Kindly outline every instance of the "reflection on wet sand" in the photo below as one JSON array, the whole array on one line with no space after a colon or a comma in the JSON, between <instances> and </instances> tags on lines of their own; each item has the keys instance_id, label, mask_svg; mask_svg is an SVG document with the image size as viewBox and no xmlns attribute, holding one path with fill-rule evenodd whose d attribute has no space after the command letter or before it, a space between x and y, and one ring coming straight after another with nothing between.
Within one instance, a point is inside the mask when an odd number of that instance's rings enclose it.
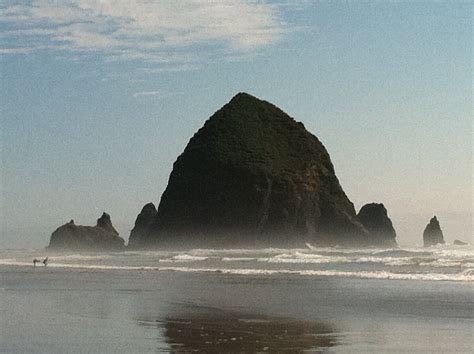
<instances>
[{"instance_id":1,"label":"reflection on wet sand","mask_svg":"<svg viewBox=\"0 0 474 354\"><path fill-rule=\"evenodd\" d=\"M152 324L161 328L165 339L173 352L187 352L191 351L214 352L260 352L265 351L276 352L297 352L315 350L321 350L337 345L337 340L334 328L330 325L325 323L264 316L253 316L232 312L220 312L216 313L202 313L176 317L168 317L164 320L151 321L141 321L142 324Z\"/></svg>"}]
</instances>

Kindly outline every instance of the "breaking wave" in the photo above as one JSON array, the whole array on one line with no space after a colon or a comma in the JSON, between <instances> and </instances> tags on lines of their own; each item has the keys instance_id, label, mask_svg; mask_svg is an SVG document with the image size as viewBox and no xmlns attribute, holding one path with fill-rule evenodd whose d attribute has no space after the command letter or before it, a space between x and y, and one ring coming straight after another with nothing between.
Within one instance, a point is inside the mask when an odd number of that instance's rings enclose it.
<instances>
[{"instance_id":1,"label":"breaking wave","mask_svg":"<svg viewBox=\"0 0 474 354\"><path fill-rule=\"evenodd\" d=\"M163 262L190 262L203 261L208 259L208 257L202 256L194 256L186 254L180 254L169 258L161 259L158 261Z\"/></svg>"},{"instance_id":2,"label":"breaking wave","mask_svg":"<svg viewBox=\"0 0 474 354\"><path fill-rule=\"evenodd\" d=\"M420 273L416 274L404 273L397 273L385 271L348 271L326 270L303 270L281 269L264 269L242 268L225 268L175 267L133 266L97 265L55 263L47 266L51 268L65 268L95 270L125 270L130 271L139 270L143 271L178 272L211 273L238 275L266 276L281 275L315 276L326 277L340 277L372 279L405 280L444 281L449 281L470 282L474 281L474 269L467 269L459 273L454 274L432 273ZM1 260L0 265L17 266L26 266L31 267L31 263Z\"/></svg>"},{"instance_id":3,"label":"breaking wave","mask_svg":"<svg viewBox=\"0 0 474 354\"><path fill-rule=\"evenodd\" d=\"M474 250L473 246L457 247L448 245L426 248L398 249L387 249L383 250L365 249L317 248L307 244L307 248L295 249L270 248L262 249L197 249L185 251L131 251L111 253L93 253L49 254L49 268L96 270L204 272L243 275L261 275L270 276L280 274L307 276L364 278L371 279L452 281L470 282L474 280ZM44 251L0 251L0 268L5 267L33 267L32 260L36 258L41 260L48 255ZM42 268L42 263L36 266Z\"/></svg>"}]
</instances>

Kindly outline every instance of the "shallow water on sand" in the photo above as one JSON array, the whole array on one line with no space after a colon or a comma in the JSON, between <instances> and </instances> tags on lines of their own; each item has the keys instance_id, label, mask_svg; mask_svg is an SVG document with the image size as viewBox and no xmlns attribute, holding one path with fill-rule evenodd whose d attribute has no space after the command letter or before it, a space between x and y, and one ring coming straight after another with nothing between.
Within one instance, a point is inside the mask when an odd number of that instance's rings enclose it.
<instances>
[{"instance_id":1,"label":"shallow water on sand","mask_svg":"<svg viewBox=\"0 0 474 354\"><path fill-rule=\"evenodd\" d=\"M473 283L469 269L473 254L470 249L441 247L432 249L390 250L338 250L334 249L266 250L192 250L188 252L127 252L119 254L49 254L51 265L32 267L32 257L45 257L44 251L0 252L0 351L9 353L132 352L202 351L206 352L323 351L346 352L473 352L474 310Z\"/></svg>"}]
</instances>

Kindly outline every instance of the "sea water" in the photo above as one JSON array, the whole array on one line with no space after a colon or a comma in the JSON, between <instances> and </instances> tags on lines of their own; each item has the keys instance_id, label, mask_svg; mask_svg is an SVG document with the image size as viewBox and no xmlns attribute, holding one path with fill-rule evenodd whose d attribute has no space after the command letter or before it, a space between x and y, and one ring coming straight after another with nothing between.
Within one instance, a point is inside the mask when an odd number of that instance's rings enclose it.
<instances>
[{"instance_id":1,"label":"sea water","mask_svg":"<svg viewBox=\"0 0 474 354\"><path fill-rule=\"evenodd\" d=\"M385 249L356 249L316 248L309 244L300 249L196 249L185 251L128 251L116 253L54 253L43 250L0 250L0 350L4 352L37 352L52 353L79 352L234 351L266 351L407 352L472 352L474 328L474 249L470 246L443 245L427 248ZM44 259L48 255L49 265L33 267L32 259Z\"/></svg>"}]
</instances>

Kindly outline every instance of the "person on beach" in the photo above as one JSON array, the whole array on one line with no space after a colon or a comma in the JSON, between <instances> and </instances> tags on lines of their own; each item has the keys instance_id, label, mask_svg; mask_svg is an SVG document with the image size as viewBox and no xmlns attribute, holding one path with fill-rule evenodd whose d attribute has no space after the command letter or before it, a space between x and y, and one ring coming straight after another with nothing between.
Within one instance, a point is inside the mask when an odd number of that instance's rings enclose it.
<instances>
[{"instance_id":1,"label":"person on beach","mask_svg":"<svg viewBox=\"0 0 474 354\"><path fill-rule=\"evenodd\" d=\"M43 260L42 264L43 263L45 267L47 266L48 262L48 257L47 257Z\"/></svg>"}]
</instances>

